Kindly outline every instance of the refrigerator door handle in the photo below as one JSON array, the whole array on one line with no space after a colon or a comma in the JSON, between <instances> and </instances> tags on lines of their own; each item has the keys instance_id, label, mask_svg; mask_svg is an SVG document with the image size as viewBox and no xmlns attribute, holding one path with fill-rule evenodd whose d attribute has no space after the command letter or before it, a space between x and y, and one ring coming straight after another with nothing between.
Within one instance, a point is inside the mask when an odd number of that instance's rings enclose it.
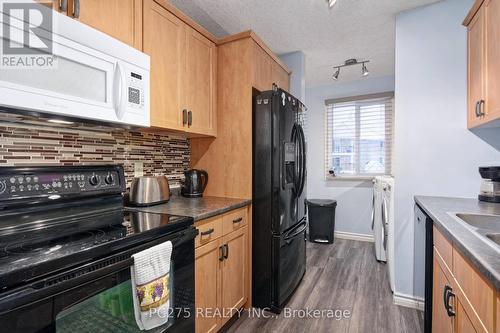
<instances>
[{"instance_id":1,"label":"refrigerator door handle","mask_svg":"<svg viewBox=\"0 0 500 333\"><path fill-rule=\"evenodd\" d=\"M284 240L286 241L291 239L302 233L306 230L307 226L307 222L303 218L301 223L298 224L296 228L295 228L285 235Z\"/></svg>"},{"instance_id":2,"label":"refrigerator door handle","mask_svg":"<svg viewBox=\"0 0 500 333\"><path fill-rule=\"evenodd\" d=\"M294 192L298 193L298 189L300 184L300 173L301 175L300 166L301 161L300 154L300 145L298 142L298 125L296 122L293 126L291 137L291 141L295 144L295 159L294 180Z\"/></svg>"},{"instance_id":3,"label":"refrigerator door handle","mask_svg":"<svg viewBox=\"0 0 500 333\"><path fill-rule=\"evenodd\" d=\"M305 135L304 133L301 125L297 123L296 125L297 127L297 135L299 146L299 166L300 164L299 172L300 172L297 192L297 196L300 196L302 193L305 185L306 171L306 150Z\"/></svg>"}]
</instances>

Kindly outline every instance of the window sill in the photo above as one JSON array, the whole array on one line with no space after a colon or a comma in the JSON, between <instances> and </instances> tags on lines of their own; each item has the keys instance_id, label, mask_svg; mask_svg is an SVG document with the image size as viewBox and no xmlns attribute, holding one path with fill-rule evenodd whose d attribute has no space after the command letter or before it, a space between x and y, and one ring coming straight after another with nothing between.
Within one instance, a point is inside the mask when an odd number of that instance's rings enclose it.
<instances>
[{"instance_id":1,"label":"window sill","mask_svg":"<svg viewBox=\"0 0 500 333\"><path fill-rule=\"evenodd\" d=\"M328 177L324 180L329 181L374 181L372 180L376 177L374 176L339 176L335 177Z\"/></svg>"},{"instance_id":2,"label":"window sill","mask_svg":"<svg viewBox=\"0 0 500 333\"><path fill-rule=\"evenodd\" d=\"M376 178L374 177L383 176L392 177L392 175L376 175L372 176L338 176L334 177L330 176L326 176L325 181L329 182L332 181L372 181Z\"/></svg>"}]
</instances>

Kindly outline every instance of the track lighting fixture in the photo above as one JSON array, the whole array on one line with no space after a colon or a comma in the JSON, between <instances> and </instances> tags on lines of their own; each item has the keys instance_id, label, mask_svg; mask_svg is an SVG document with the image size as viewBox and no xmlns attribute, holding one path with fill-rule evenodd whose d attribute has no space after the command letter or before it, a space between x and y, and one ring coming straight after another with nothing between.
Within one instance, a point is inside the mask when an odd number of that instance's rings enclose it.
<instances>
[{"instance_id":1,"label":"track lighting fixture","mask_svg":"<svg viewBox=\"0 0 500 333\"><path fill-rule=\"evenodd\" d=\"M329 5L329 8L331 8L336 4L337 0L327 0Z\"/></svg>"},{"instance_id":2,"label":"track lighting fixture","mask_svg":"<svg viewBox=\"0 0 500 333\"><path fill-rule=\"evenodd\" d=\"M370 73L367 68L365 64L369 62L369 60L363 61L359 61L356 59L349 59L345 61L343 65L335 66L334 69L336 69L336 70L332 77L335 81L337 81L339 77L340 72L340 68L350 66L362 64L362 76L365 77L369 75Z\"/></svg>"}]
</instances>

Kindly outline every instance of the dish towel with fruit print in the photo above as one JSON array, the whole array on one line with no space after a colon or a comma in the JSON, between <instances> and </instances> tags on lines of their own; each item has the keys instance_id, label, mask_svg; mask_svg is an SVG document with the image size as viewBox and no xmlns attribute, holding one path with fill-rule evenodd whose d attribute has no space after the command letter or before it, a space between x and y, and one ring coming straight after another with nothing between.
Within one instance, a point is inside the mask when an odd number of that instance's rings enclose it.
<instances>
[{"instance_id":1,"label":"dish towel with fruit print","mask_svg":"<svg viewBox=\"0 0 500 333\"><path fill-rule=\"evenodd\" d=\"M160 326L166 323L169 319L170 295L170 265L172 250L172 243L168 241L140 252L133 255L134 264L131 268L131 277L134 299L134 306L136 322L141 330L149 330Z\"/></svg>"}]
</instances>

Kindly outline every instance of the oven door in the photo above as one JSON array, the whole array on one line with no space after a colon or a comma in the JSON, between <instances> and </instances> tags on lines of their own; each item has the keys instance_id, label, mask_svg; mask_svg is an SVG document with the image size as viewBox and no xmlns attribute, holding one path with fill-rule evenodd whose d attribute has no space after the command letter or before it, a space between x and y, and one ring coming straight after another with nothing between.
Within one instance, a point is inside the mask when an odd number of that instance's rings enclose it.
<instances>
[{"instance_id":1,"label":"oven door","mask_svg":"<svg viewBox=\"0 0 500 333\"><path fill-rule=\"evenodd\" d=\"M80 332L140 332L135 321L132 292L130 268L133 263L132 254L169 240L173 243L171 262L170 310L166 314L169 318L167 324L147 332L194 332L194 239L197 233L195 228L190 229L161 238L143 245L93 262L73 270L64 272L37 282L27 287L20 288L0 297L0 324L4 332Z\"/></svg>"}]
</instances>

